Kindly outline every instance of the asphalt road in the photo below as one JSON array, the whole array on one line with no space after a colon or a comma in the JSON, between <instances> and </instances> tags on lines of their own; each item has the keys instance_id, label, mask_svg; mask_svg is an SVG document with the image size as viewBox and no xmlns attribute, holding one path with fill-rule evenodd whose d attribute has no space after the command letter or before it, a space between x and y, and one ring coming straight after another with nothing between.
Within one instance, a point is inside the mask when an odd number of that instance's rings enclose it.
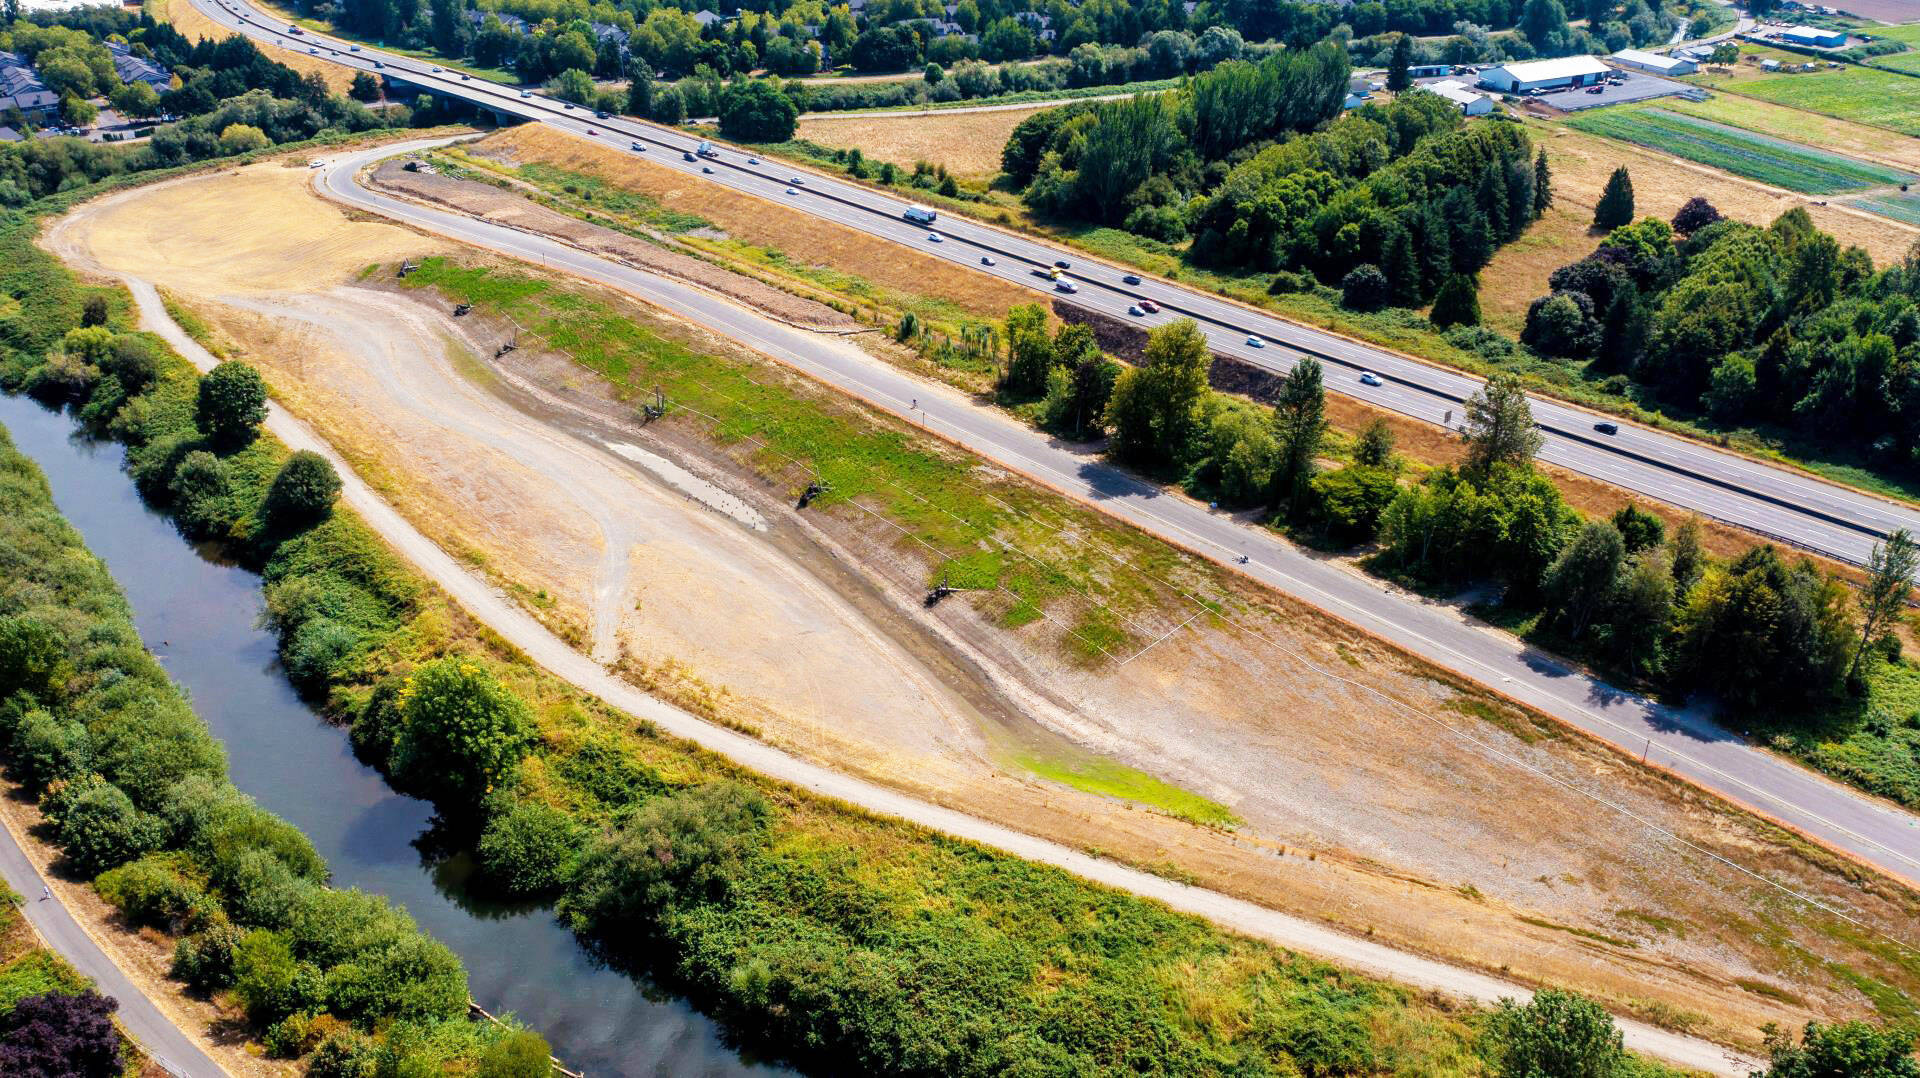
<instances>
[{"instance_id":1,"label":"asphalt road","mask_svg":"<svg viewBox=\"0 0 1920 1078\"><path fill-rule=\"evenodd\" d=\"M595 281L664 307L892 413L906 417L1006 467L1325 610L1430 661L1532 706L1905 880L1920 886L1920 819L1746 743L1698 713L1669 708L1601 683L1502 633L1468 623L1455 613L1298 549L1206 506L1134 478L1083 450L1061 444L995 410L810 334L749 312L711 293L606 260L552 240L369 191L356 183L356 171L372 161L433 143L433 139L355 151L330 160L315 178L322 193L345 204L435 233ZM1610 811L1603 785L1587 789L1598 810ZM1445 727L1446 718L1408 710L1409 718ZM1470 723L1447 734L1474 737Z\"/></svg>"},{"instance_id":2,"label":"asphalt road","mask_svg":"<svg viewBox=\"0 0 1920 1078\"><path fill-rule=\"evenodd\" d=\"M1183 316L1197 319L1217 353L1281 372L1309 353L1327 363L1327 387L1420 420L1452 426L1462 423L1463 401L1480 388L1478 379L1276 317L1216 296L1151 277L1129 285L1128 270L946 213L929 229L901 219L908 202L865 187L775 162L755 163L748 153L725 145L711 162L684 159L701 141L683 132L619 116L602 118L544 96L437 69L434 64L289 28L239 0L192 0L209 17L250 37L436 92L464 98L495 112L543 122L626 150L639 145L656 162L898 242L1054 296L1053 285L1037 273L1060 259L1071 263L1074 303L1151 327ZM1920 532L1920 510L1711 447L1702 443L1616 420L1617 435L1595 430L1603 416L1563 403L1537 398L1533 413L1547 439L1540 458L1622 488L1848 562L1863 564L1876 541L1898 527ZM1160 312L1130 317L1128 309L1144 297L1160 304ZM1359 381L1367 371L1377 376L1378 387Z\"/></svg>"},{"instance_id":3,"label":"asphalt road","mask_svg":"<svg viewBox=\"0 0 1920 1078\"><path fill-rule=\"evenodd\" d=\"M1404 952L1254 903L1171 880L918 799L907 794L789 754L762 741L707 722L658 699L624 681L545 628L489 582L468 569L407 522L307 425L271 401L265 427L292 449L316 451L331 461L343 480L342 498L380 535L475 618L557 676L669 734L695 742L761 774L840 801L1064 870L1094 882L1150 899L1239 933L1418 988L1488 1004L1502 998L1530 999L1530 989L1479 971ZM1708 1074L1742 1078L1759 1064L1712 1042L1628 1018L1616 1019L1629 1048ZM155 332L204 371L217 361L172 321L151 281L127 279L144 328ZM690 300L749 320L725 325L747 331L770 325L698 290L639 277L644 284L658 284L676 303ZM358 165L407 147L390 146L343 157L322 177L331 193L356 191L350 176ZM382 213L405 206L370 195L363 206ZM485 224L489 234L522 235ZM578 253L552 244L556 254Z\"/></svg>"},{"instance_id":4,"label":"asphalt road","mask_svg":"<svg viewBox=\"0 0 1920 1078\"><path fill-rule=\"evenodd\" d=\"M118 1001L117 1018L123 1028L157 1064L179 1078L226 1078L226 1073L171 1021L114 963L57 898L43 899L44 881L17 842L10 829L0 825L0 876L15 892L25 897L21 910L48 946L94 982L97 991Z\"/></svg>"}]
</instances>

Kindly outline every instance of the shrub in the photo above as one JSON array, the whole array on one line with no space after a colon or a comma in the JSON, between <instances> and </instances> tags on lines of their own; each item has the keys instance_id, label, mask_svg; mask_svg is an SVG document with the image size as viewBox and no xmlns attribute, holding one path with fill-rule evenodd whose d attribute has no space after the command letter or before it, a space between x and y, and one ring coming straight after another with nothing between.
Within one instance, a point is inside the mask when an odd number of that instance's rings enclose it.
<instances>
[{"instance_id":1,"label":"shrub","mask_svg":"<svg viewBox=\"0 0 1920 1078\"><path fill-rule=\"evenodd\" d=\"M11 740L13 772L30 793L40 793L54 782L75 779L90 769L91 760L90 742L83 726L76 722L62 721L46 711L37 709L26 714L18 724Z\"/></svg>"},{"instance_id":2,"label":"shrub","mask_svg":"<svg viewBox=\"0 0 1920 1078\"><path fill-rule=\"evenodd\" d=\"M95 882L98 893L130 922L171 930L207 912L210 900L202 886L182 874L183 864L179 855L152 854L104 873Z\"/></svg>"},{"instance_id":3,"label":"shrub","mask_svg":"<svg viewBox=\"0 0 1920 1078\"><path fill-rule=\"evenodd\" d=\"M578 858L583 837L579 826L569 817L558 810L537 802L516 802L490 820L478 843L477 856L490 882L503 893L515 896L531 896L554 893L567 882Z\"/></svg>"},{"instance_id":4,"label":"shrub","mask_svg":"<svg viewBox=\"0 0 1920 1078\"><path fill-rule=\"evenodd\" d=\"M1397 495L1399 488L1393 473L1381 467L1354 465L1315 477L1310 483L1316 513L1330 537L1342 543L1350 544L1368 541L1376 534L1381 516Z\"/></svg>"},{"instance_id":5,"label":"shrub","mask_svg":"<svg viewBox=\"0 0 1920 1078\"><path fill-rule=\"evenodd\" d=\"M354 1030L343 1030L332 1033L322 1040L307 1064L306 1078L376 1078L379 1072L381 1051L378 1044L371 1038Z\"/></svg>"},{"instance_id":6,"label":"shrub","mask_svg":"<svg viewBox=\"0 0 1920 1078\"><path fill-rule=\"evenodd\" d=\"M290 680L305 692L320 693L345 670L349 662L359 651L364 641L364 634L352 627L329 619L320 618L307 622L288 637L281 649L282 660Z\"/></svg>"},{"instance_id":7,"label":"shrub","mask_svg":"<svg viewBox=\"0 0 1920 1078\"><path fill-rule=\"evenodd\" d=\"M167 485L172 500L174 519L184 534L194 538L209 538L221 536L231 528L234 518L229 500L230 482L224 463L210 452L196 449L184 456Z\"/></svg>"},{"instance_id":8,"label":"shrub","mask_svg":"<svg viewBox=\"0 0 1920 1078\"><path fill-rule=\"evenodd\" d=\"M286 1059L297 1058L307 1053L319 1040L314 1035L314 1016L306 1013L295 1013L286 1016L267 1028L262 1037L262 1044L270 1057Z\"/></svg>"},{"instance_id":9,"label":"shrub","mask_svg":"<svg viewBox=\"0 0 1920 1078\"><path fill-rule=\"evenodd\" d=\"M269 1025L293 1013L315 1009L325 1000L324 979L317 968L297 960L284 939L270 931L256 930L241 938L234 952L234 975L232 989L251 1021L259 1025Z\"/></svg>"},{"instance_id":10,"label":"shrub","mask_svg":"<svg viewBox=\"0 0 1920 1078\"><path fill-rule=\"evenodd\" d=\"M399 694L400 725L388 764L396 780L431 797L472 804L478 802L496 780L512 769L533 744L534 728L526 705L472 660L446 658L422 667L406 680Z\"/></svg>"},{"instance_id":11,"label":"shrub","mask_svg":"<svg viewBox=\"0 0 1920 1078\"><path fill-rule=\"evenodd\" d=\"M1355 311L1373 311L1385 306L1391 296L1391 286L1384 274L1376 267L1370 264L1362 264L1349 271L1342 281L1342 305Z\"/></svg>"},{"instance_id":12,"label":"shrub","mask_svg":"<svg viewBox=\"0 0 1920 1078\"><path fill-rule=\"evenodd\" d=\"M272 482L263 504L267 523L277 531L288 532L312 526L325 519L341 489L341 482L332 465L323 457L313 451L301 450L290 455Z\"/></svg>"},{"instance_id":13,"label":"shrub","mask_svg":"<svg viewBox=\"0 0 1920 1078\"><path fill-rule=\"evenodd\" d=\"M87 776L49 794L45 805L56 822L57 840L75 870L90 877L158 849L165 837L165 826L159 819L139 810L120 788L96 776Z\"/></svg>"},{"instance_id":14,"label":"shrub","mask_svg":"<svg viewBox=\"0 0 1920 1078\"><path fill-rule=\"evenodd\" d=\"M546 1040L536 1032L521 1031L500 1039L490 1045L480 1059L477 1078L547 1078L551 1071L551 1049Z\"/></svg>"},{"instance_id":15,"label":"shrub","mask_svg":"<svg viewBox=\"0 0 1920 1078\"><path fill-rule=\"evenodd\" d=\"M131 394L139 393L153 383L159 372L159 360L147 338L132 334L121 334L115 338L111 352L100 360L98 364L103 373L118 379L125 391Z\"/></svg>"},{"instance_id":16,"label":"shrub","mask_svg":"<svg viewBox=\"0 0 1920 1078\"><path fill-rule=\"evenodd\" d=\"M1504 1078L1533 1078L1544 1074L1559 1078L1614 1078L1625 1057L1622 1034L1615 1028L1612 1017L1599 1005L1575 993L1544 988L1525 1007L1504 999L1489 1021L1487 1031L1496 1074Z\"/></svg>"},{"instance_id":17,"label":"shrub","mask_svg":"<svg viewBox=\"0 0 1920 1078\"><path fill-rule=\"evenodd\" d=\"M1441 284L1428 317L1434 326L1443 329L1455 326L1474 326L1481 322L1481 313L1477 296L1477 283L1472 276L1464 274L1451 274Z\"/></svg>"},{"instance_id":18,"label":"shrub","mask_svg":"<svg viewBox=\"0 0 1920 1078\"><path fill-rule=\"evenodd\" d=\"M116 1078L122 1072L121 1039L112 1017L118 1002L88 989L76 994L49 993L20 1000L9 1013L0 1018L0 1074L54 1078Z\"/></svg>"},{"instance_id":19,"label":"shrub","mask_svg":"<svg viewBox=\"0 0 1920 1078\"><path fill-rule=\"evenodd\" d=\"M204 930L182 938L176 942L170 975L181 980L194 990L205 993L224 990L232 986L236 977L238 948L243 937L241 930L223 919Z\"/></svg>"},{"instance_id":20,"label":"shrub","mask_svg":"<svg viewBox=\"0 0 1920 1078\"><path fill-rule=\"evenodd\" d=\"M562 904L578 928L589 930L599 926L629 926L641 922L670 904L699 902L721 897L761 845L771 808L757 790L736 781L717 781L652 800L631 813L589 849L582 861L577 885Z\"/></svg>"},{"instance_id":21,"label":"shrub","mask_svg":"<svg viewBox=\"0 0 1920 1078\"><path fill-rule=\"evenodd\" d=\"M1311 287L1308 281L1302 275L1289 271L1281 271L1274 274L1270 282L1268 289L1269 294L1290 294L1306 291Z\"/></svg>"},{"instance_id":22,"label":"shrub","mask_svg":"<svg viewBox=\"0 0 1920 1078\"><path fill-rule=\"evenodd\" d=\"M254 439L259 424L265 419L267 395L264 383L257 372L245 363L230 360L218 364L200 380L196 405L196 423L217 447L229 451L244 447Z\"/></svg>"},{"instance_id":23,"label":"shrub","mask_svg":"<svg viewBox=\"0 0 1920 1078\"><path fill-rule=\"evenodd\" d=\"M1597 350L1600 343L1600 327L1593 318L1592 301L1583 292L1559 292L1536 298L1530 305L1521 341L1543 356L1585 357Z\"/></svg>"},{"instance_id":24,"label":"shrub","mask_svg":"<svg viewBox=\"0 0 1920 1078\"><path fill-rule=\"evenodd\" d=\"M8 697L19 691L38 697L44 695L51 686L65 655L64 645L54 629L42 622L23 616L0 617L0 697Z\"/></svg>"},{"instance_id":25,"label":"shrub","mask_svg":"<svg viewBox=\"0 0 1920 1078\"><path fill-rule=\"evenodd\" d=\"M1671 221L1672 230L1684 235L1689 235L1721 220L1723 215L1703 197L1696 196L1690 199L1677 211Z\"/></svg>"}]
</instances>

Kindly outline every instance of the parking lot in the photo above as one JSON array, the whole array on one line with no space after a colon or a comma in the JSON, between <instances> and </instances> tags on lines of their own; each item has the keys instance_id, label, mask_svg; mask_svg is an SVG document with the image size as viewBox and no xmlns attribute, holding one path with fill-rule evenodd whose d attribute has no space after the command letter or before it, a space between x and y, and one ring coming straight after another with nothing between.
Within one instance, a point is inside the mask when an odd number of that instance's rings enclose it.
<instances>
[{"instance_id":1,"label":"parking lot","mask_svg":"<svg viewBox=\"0 0 1920 1078\"><path fill-rule=\"evenodd\" d=\"M1603 83L1596 94L1593 87L1577 87L1546 93L1534 99L1559 110L1568 112L1646 100L1666 96L1691 95L1703 100L1707 95L1705 91L1690 85L1650 74L1628 71L1619 71L1624 81Z\"/></svg>"}]
</instances>

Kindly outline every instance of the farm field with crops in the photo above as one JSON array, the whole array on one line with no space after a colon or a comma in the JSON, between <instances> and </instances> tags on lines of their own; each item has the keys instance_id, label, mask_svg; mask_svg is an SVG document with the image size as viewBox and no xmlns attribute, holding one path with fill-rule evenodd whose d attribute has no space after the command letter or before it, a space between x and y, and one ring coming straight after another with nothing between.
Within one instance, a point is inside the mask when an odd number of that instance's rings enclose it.
<instances>
[{"instance_id":1,"label":"farm field with crops","mask_svg":"<svg viewBox=\"0 0 1920 1078\"><path fill-rule=\"evenodd\" d=\"M1889 194L1871 195L1848 200L1846 204L1908 224L1920 227L1920 194Z\"/></svg>"},{"instance_id":2,"label":"farm field with crops","mask_svg":"<svg viewBox=\"0 0 1920 1078\"><path fill-rule=\"evenodd\" d=\"M1598 110L1568 119L1565 123L1582 131L1630 142L1762 182L1802 193L1824 194L1906 182L1915 177L1891 168L1736 127L1655 107Z\"/></svg>"},{"instance_id":3,"label":"farm field with crops","mask_svg":"<svg viewBox=\"0 0 1920 1078\"><path fill-rule=\"evenodd\" d=\"M1687 80L1693 83L1827 115L1881 127L1910 135L1920 135L1920 79L1904 74L1851 65L1844 68L1813 73L1754 73L1741 69L1730 75L1705 74Z\"/></svg>"}]
</instances>

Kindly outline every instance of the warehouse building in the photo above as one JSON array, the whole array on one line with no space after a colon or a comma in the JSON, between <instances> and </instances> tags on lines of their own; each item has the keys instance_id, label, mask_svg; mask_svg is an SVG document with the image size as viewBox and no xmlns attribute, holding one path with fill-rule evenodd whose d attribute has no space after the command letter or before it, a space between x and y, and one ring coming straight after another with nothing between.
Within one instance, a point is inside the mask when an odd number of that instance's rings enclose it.
<instances>
[{"instance_id":1,"label":"warehouse building","mask_svg":"<svg viewBox=\"0 0 1920 1078\"><path fill-rule=\"evenodd\" d=\"M1787 28L1778 32L1777 36L1780 40L1797 45L1824 48L1840 48L1846 46L1847 36L1843 31L1822 29L1801 25Z\"/></svg>"},{"instance_id":2,"label":"warehouse building","mask_svg":"<svg viewBox=\"0 0 1920 1078\"><path fill-rule=\"evenodd\" d=\"M1494 106L1493 101L1486 95L1474 92L1463 82L1452 80L1445 80L1425 85L1424 89L1439 95L1458 106L1464 115L1470 117L1492 113Z\"/></svg>"},{"instance_id":3,"label":"warehouse building","mask_svg":"<svg viewBox=\"0 0 1920 1078\"><path fill-rule=\"evenodd\" d=\"M1616 64L1665 76L1676 76L1698 73L1698 63L1691 59L1673 56L1667 56L1635 49L1623 49L1608 57Z\"/></svg>"},{"instance_id":4,"label":"warehouse building","mask_svg":"<svg viewBox=\"0 0 1920 1078\"><path fill-rule=\"evenodd\" d=\"M1498 92L1522 94L1537 90L1546 90L1574 86L1588 86L1602 81L1611 69L1598 58L1591 56L1572 56L1553 59L1503 64L1488 69L1481 74L1480 84Z\"/></svg>"}]
</instances>

